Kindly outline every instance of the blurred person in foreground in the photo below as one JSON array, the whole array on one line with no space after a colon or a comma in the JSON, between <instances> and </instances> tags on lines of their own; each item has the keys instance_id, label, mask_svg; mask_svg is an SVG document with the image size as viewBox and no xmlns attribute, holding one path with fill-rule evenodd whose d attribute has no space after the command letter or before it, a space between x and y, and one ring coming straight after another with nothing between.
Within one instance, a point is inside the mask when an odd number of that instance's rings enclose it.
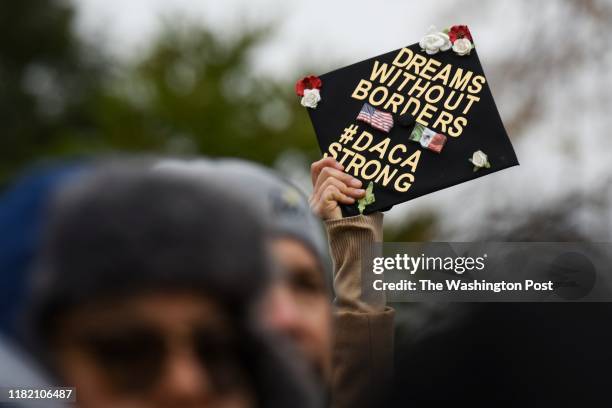
<instances>
[{"instance_id":1,"label":"blurred person in foreground","mask_svg":"<svg viewBox=\"0 0 612 408\"><path fill-rule=\"evenodd\" d=\"M62 185L77 177L87 167L87 163L79 161L53 162L42 163L27 170L8 185L0 195L0 387L46 389L52 385L51 380L27 351L23 347L23 339L19 330L23 320L21 313L28 284L28 271L35 253L40 243L41 229L46 216L46 207L52 194ZM41 407L40 402L23 399L14 401L10 406L27 407ZM52 407L66 406L59 402L46 401L45 406Z\"/></svg>"},{"instance_id":2,"label":"blurred person in foreground","mask_svg":"<svg viewBox=\"0 0 612 408\"><path fill-rule=\"evenodd\" d=\"M67 162L51 162L38 164L26 170L15 179L0 193L0 332L13 341L18 341L20 319L19 313L22 308L28 285L29 269L40 244L41 231L46 217L47 206L54 193L63 185L81 174L88 166L87 161L69 161Z\"/></svg>"},{"instance_id":3,"label":"blurred person in foreground","mask_svg":"<svg viewBox=\"0 0 612 408\"><path fill-rule=\"evenodd\" d=\"M393 354L393 310L386 306L384 297L364 297L361 292L361 259L363 246L382 240L382 213L342 219L338 203L351 203L365 194L357 180L341 171L341 166L331 159L324 159L312 165L313 194L309 202L295 187L271 171L255 164L239 160L203 160L164 160L157 164L156 170L195 178L215 176L229 190L234 191L262 214L267 226L271 251L282 270L268 292L262 308L262 318L268 326L290 338L317 374L330 390L330 404L334 407L358 407L377 406L380 401L379 393L390 378ZM328 252L330 248L333 262L333 287L336 299L333 305L329 281ZM324 221L328 236L329 249L322 234L320 223L313 215L312 211ZM343 191L342 195L336 194L336 189Z\"/></svg>"},{"instance_id":4,"label":"blurred person in foreground","mask_svg":"<svg viewBox=\"0 0 612 408\"><path fill-rule=\"evenodd\" d=\"M254 213L211 180L194 183L184 179L150 172L147 166L115 165L101 166L62 189L54 203L34 275L33 288L29 304L29 337L36 354L64 385L76 386L78 404L83 407L316 407L317 391L283 353L283 345L271 340L252 317L254 306L267 288L270 271L263 242L263 229Z\"/></svg>"}]
</instances>

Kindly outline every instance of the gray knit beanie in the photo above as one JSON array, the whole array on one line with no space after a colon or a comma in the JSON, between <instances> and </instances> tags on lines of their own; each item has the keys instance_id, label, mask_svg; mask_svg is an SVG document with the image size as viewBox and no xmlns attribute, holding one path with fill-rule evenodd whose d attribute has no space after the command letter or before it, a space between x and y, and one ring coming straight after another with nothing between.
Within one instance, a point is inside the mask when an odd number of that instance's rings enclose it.
<instances>
[{"instance_id":1,"label":"gray knit beanie","mask_svg":"<svg viewBox=\"0 0 612 408\"><path fill-rule=\"evenodd\" d=\"M189 160L167 159L159 162L154 166L154 170L180 174L191 177L208 179L213 178L228 191L235 193L252 208L260 213L271 236L286 236L294 238L306 245L316 256L327 276L327 272L330 268L330 263L326 241L320 221L312 213L306 196L293 184L263 166L240 159L201 159Z\"/></svg>"}]
</instances>

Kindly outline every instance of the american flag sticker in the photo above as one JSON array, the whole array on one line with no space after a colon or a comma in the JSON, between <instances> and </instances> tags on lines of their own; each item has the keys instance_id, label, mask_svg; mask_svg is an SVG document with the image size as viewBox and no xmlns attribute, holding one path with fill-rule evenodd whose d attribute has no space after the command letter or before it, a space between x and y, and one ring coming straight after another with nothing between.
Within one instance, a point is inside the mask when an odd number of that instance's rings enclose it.
<instances>
[{"instance_id":1,"label":"american flag sticker","mask_svg":"<svg viewBox=\"0 0 612 408\"><path fill-rule=\"evenodd\" d=\"M391 114L375 109L373 106L366 102L362 107L356 119L360 121L364 122L370 125L374 128L387 133L390 131L393 126L393 118Z\"/></svg>"}]
</instances>

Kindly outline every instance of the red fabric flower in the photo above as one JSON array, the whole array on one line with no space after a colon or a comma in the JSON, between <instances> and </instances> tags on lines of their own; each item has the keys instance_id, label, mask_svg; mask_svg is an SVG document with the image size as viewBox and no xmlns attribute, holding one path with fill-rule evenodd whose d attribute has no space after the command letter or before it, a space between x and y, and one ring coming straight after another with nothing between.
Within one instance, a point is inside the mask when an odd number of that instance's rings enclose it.
<instances>
[{"instance_id":1,"label":"red fabric flower","mask_svg":"<svg viewBox=\"0 0 612 408\"><path fill-rule=\"evenodd\" d=\"M312 75L300 79L296 82L295 87L296 94L303 97L305 89L320 89L322 85L322 81L319 77Z\"/></svg>"},{"instance_id":2,"label":"red fabric flower","mask_svg":"<svg viewBox=\"0 0 612 408\"><path fill-rule=\"evenodd\" d=\"M471 34L467 25L456 25L451 27L448 33L451 43L453 43L458 39L465 38L469 40L470 42L474 42L473 41Z\"/></svg>"}]
</instances>

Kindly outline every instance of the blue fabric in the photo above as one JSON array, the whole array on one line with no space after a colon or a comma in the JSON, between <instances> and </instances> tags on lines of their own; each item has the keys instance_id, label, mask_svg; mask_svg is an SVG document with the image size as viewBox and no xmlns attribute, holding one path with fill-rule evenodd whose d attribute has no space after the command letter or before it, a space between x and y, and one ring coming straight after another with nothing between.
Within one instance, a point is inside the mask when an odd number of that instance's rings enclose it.
<instances>
[{"instance_id":1,"label":"blue fabric","mask_svg":"<svg viewBox=\"0 0 612 408\"><path fill-rule=\"evenodd\" d=\"M45 211L54 191L70 177L76 175L85 167L83 161L35 167L21 177L0 195L0 331L10 337L16 336L17 323L16 316L24 300L29 279L28 271L38 246L45 217Z\"/></svg>"}]
</instances>

